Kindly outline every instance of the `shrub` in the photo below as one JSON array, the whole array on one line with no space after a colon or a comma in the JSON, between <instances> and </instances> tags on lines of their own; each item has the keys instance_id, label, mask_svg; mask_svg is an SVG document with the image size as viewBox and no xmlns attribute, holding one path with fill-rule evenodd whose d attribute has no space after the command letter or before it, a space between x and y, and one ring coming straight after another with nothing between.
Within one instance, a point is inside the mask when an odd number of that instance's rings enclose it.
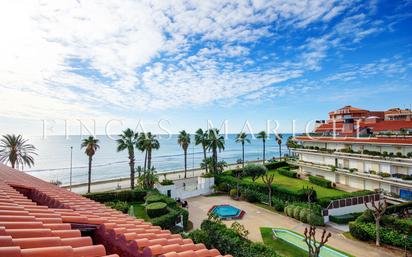
<instances>
[{"instance_id":1,"label":"shrub","mask_svg":"<svg viewBox=\"0 0 412 257\"><path fill-rule=\"evenodd\" d=\"M309 213L307 216L307 223L311 225L318 226L324 226L324 220L322 216L321 216L313 213Z\"/></svg>"},{"instance_id":2,"label":"shrub","mask_svg":"<svg viewBox=\"0 0 412 257\"><path fill-rule=\"evenodd\" d=\"M218 223L208 220L202 222L200 231L193 232L188 235L195 243L203 243L208 248L214 248L220 251L221 254L224 255L230 254L234 257L249 257L253 256L266 257L274 257L278 256L275 251L271 248L264 245L260 243L255 243L241 236L232 229L227 227L223 224Z\"/></svg>"},{"instance_id":3,"label":"shrub","mask_svg":"<svg viewBox=\"0 0 412 257\"><path fill-rule=\"evenodd\" d=\"M320 177L314 176L309 176L309 181L314 184L324 187L328 188L332 188L332 182L326 179Z\"/></svg>"},{"instance_id":4,"label":"shrub","mask_svg":"<svg viewBox=\"0 0 412 257\"><path fill-rule=\"evenodd\" d=\"M284 211L285 206L285 202L279 199L275 198L273 198L272 201L272 205L277 211L282 212Z\"/></svg>"},{"instance_id":5,"label":"shrub","mask_svg":"<svg viewBox=\"0 0 412 257\"><path fill-rule=\"evenodd\" d=\"M279 173L279 174L289 177L293 178L297 178L297 172L289 170L285 168L280 168L277 170Z\"/></svg>"},{"instance_id":6,"label":"shrub","mask_svg":"<svg viewBox=\"0 0 412 257\"><path fill-rule=\"evenodd\" d=\"M337 169L337 167L336 166L332 166L331 168L331 172L335 172Z\"/></svg>"},{"instance_id":7,"label":"shrub","mask_svg":"<svg viewBox=\"0 0 412 257\"><path fill-rule=\"evenodd\" d=\"M262 176L267 172L267 168L265 166L257 164L248 164L244 167L243 171L246 176L250 176L254 180L261 176Z\"/></svg>"},{"instance_id":8,"label":"shrub","mask_svg":"<svg viewBox=\"0 0 412 257\"><path fill-rule=\"evenodd\" d=\"M223 182L219 184L218 183L217 190L220 192L229 192L230 188L228 184Z\"/></svg>"},{"instance_id":9,"label":"shrub","mask_svg":"<svg viewBox=\"0 0 412 257\"><path fill-rule=\"evenodd\" d=\"M393 205L388 207L385 213L387 214L400 213L404 211L404 209L408 209L406 210L412 209L412 201L404 203L401 204L395 205Z\"/></svg>"},{"instance_id":10,"label":"shrub","mask_svg":"<svg viewBox=\"0 0 412 257\"><path fill-rule=\"evenodd\" d=\"M89 193L84 195L84 196L90 199L101 203L110 202L120 201L133 202L142 202L147 193L147 191L139 188L138 189L132 190L113 191L109 192L91 193Z\"/></svg>"},{"instance_id":11,"label":"shrub","mask_svg":"<svg viewBox=\"0 0 412 257\"><path fill-rule=\"evenodd\" d=\"M412 158L412 152L408 152L407 155L408 158Z\"/></svg>"},{"instance_id":12,"label":"shrub","mask_svg":"<svg viewBox=\"0 0 412 257\"><path fill-rule=\"evenodd\" d=\"M303 208L298 206L294 208L293 213L293 218L297 219L298 221L300 218L300 212L301 212Z\"/></svg>"},{"instance_id":13,"label":"shrub","mask_svg":"<svg viewBox=\"0 0 412 257\"><path fill-rule=\"evenodd\" d=\"M362 212L358 213L351 213L343 215L334 216L330 216L330 221L334 222L338 224L347 224L352 221L356 220L361 214L362 216Z\"/></svg>"},{"instance_id":14,"label":"shrub","mask_svg":"<svg viewBox=\"0 0 412 257\"><path fill-rule=\"evenodd\" d=\"M151 223L156 226L160 226L163 229L173 229L175 226L180 220L181 214L183 217L183 225L185 229L188 227L188 211L181 208L177 208L173 209L174 208L169 208L167 209L168 213L150 220Z\"/></svg>"},{"instance_id":15,"label":"shrub","mask_svg":"<svg viewBox=\"0 0 412 257\"><path fill-rule=\"evenodd\" d=\"M403 154L401 152L397 152L396 155L396 156L401 158L402 156L403 158Z\"/></svg>"},{"instance_id":16,"label":"shrub","mask_svg":"<svg viewBox=\"0 0 412 257\"><path fill-rule=\"evenodd\" d=\"M309 211L309 210L304 208L304 209L301 210L299 214L299 220L304 223L308 223L307 218Z\"/></svg>"},{"instance_id":17,"label":"shrub","mask_svg":"<svg viewBox=\"0 0 412 257\"><path fill-rule=\"evenodd\" d=\"M165 179L161 182L159 183L164 186L170 185L173 185L175 183L173 181L168 179Z\"/></svg>"},{"instance_id":18,"label":"shrub","mask_svg":"<svg viewBox=\"0 0 412 257\"><path fill-rule=\"evenodd\" d=\"M284 161L271 161L273 162L266 163L264 166L269 170L273 170L283 167L287 167L288 165L288 163Z\"/></svg>"},{"instance_id":19,"label":"shrub","mask_svg":"<svg viewBox=\"0 0 412 257\"><path fill-rule=\"evenodd\" d=\"M149 217L152 218L158 217L163 215L167 213L168 212L167 208L167 204L163 202L153 202L155 203L151 203L146 206L146 212Z\"/></svg>"},{"instance_id":20,"label":"shrub","mask_svg":"<svg viewBox=\"0 0 412 257\"><path fill-rule=\"evenodd\" d=\"M289 205L285 207L284 210L285 214L290 217L294 216L293 215L294 206L293 205Z\"/></svg>"},{"instance_id":21,"label":"shrub","mask_svg":"<svg viewBox=\"0 0 412 257\"><path fill-rule=\"evenodd\" d=\"M123 201L117 201L115 202L106 202L105 205L109 207L122 212L123 213L127 213L129 208L129 206L127 202Z\"/></svg>"},{"instance_id":22,"label":"shrub","mask_svg":"<svg viewBox=\"0 0 412 257\"><path fill-rule=\"evenodd\" d=\"M229 193L229 194L233 199L233 197L237 197L238 193L237 189L236 188L232 188Z\"/></svg>"},{"instance_id":23,"label":"shrub","mask_svg":"<svg viewBox=\"0 0 412 257\"><path fill-rule=\"evenodd\" d=\"M163 195L157 194L152 194L154 195L150 195L146 197L146 204L148 205L152 203L160 202L164 202L164 198Z\"/></svg>"},{"instance_id":24,"label":"shrub","mask_svg":"<svg viewBox=\"0 0 412 257\"><path fill-rule=\"evenodd\" d=\"M257 191L249 190L251 189L247 189L241 192L241 196L247 201L251 203L254 203L259 201L259 198L256 192Z\"/></svg>"}]
</instances>

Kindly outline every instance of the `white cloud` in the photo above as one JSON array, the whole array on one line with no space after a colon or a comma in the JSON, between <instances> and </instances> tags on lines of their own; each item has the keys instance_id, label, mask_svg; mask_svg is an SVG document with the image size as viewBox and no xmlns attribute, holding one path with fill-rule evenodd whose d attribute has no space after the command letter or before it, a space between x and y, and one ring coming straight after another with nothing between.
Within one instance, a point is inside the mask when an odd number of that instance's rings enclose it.
<instances>
[{"instance_id":1,"label":"white cloud","mask_svg":"<svg viewBox=\"0 0 412 257\"><path fill-rule=\"evenodd\" d=\"M335 27L335 32L307 39L304 47L296 49L298 59L289 62L273 60L264 67L259 61L271 59L266 55L259 59L249 57L255 46L262 39L273 41L280 40L277 34L282 28L302 30L315 23L324 24L345 12L350 6L350 1L288 1L284 0L270 1L184 1L168 2L163 0L153 1L146 0L138 1L9 1L0 4L0 29L2 36L0 43L0 115L43 118L115 116L120 112L135 113L142 110L161 109L190 105L206 105L224 100L234 102L250 93L256 96L259 90L274 92L293 89L275 89L277 83L300 77L308 70L318 70L329 49L334 46L332 42L340 41L352 35L356 29L357 37L352 40L357 41L376 31L376 27L370 26L365 16L349 17ZM250 70L244 66L255 64Z\"/></svg>"}]
</instances>

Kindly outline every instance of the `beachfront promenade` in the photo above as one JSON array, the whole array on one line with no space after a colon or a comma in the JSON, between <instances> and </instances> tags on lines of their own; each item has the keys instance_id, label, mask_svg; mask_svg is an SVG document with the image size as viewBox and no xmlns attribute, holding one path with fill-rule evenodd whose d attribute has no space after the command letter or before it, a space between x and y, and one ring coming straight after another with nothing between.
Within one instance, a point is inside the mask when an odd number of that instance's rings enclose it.
<instances>
[{"instance_id":1,"label":"beachfront promenade","mask_svg":"<svg viewBox=\"0 0 412 257\"><path fill-rule=\"evenodd\" d=\"M197 177L198 177L205 173L205 169L199 168L197 169L187 169L187 177L188 178L184 179L184 170L171 171L165 172L158 172L159 180L161 181L165 178L164 176L165 174L167 179L175 181L176 187L183 187L183 183L188 186L197 183ZM92 182L91 187L91 192L99 192L115 190L126 189L130 188L130 177L119 177L121 178L116 178L104 180L100 180ZM77 184L72 184L71 190L76 193L82 194L87 192L87 183L79 183ZM235 168L242 164L230 164L224 169L226 170ZM250 161L247 163L255 163L262 162L260 159L255 161ZM70 185L63 185L62 188L70 189Z\"/></svg>"}]
</instances>

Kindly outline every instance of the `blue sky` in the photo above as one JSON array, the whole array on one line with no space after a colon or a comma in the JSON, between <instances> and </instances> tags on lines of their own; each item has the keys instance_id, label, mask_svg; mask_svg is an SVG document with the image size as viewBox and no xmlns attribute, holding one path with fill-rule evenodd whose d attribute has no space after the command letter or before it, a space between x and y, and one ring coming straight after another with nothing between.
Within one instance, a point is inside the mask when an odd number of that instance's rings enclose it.
<instances>
[{"instance_id":1,"label":"blue sky","mask_svg":"<svg viewBox=\"0 0 412 257\"><path fill-rule=\"evenodd\" d=\"M107 122L111 121L110 133L116 133L124 127L138 127L159 132L158 120L168 120L164 124L172 133L182 129L193 131L199 127L206 127L208 119L218 126L227 119L229 132L238 132L248 120L254 131L265 129L267 120L278 120L281 132L291 131L292 120L296 120L297 131L302 131L308 121L326 118L327 112L348 105L369 109L382 110L394 107L407 108L412 104L412 32L412 0L386 1L260 1L177 1L172 4L166 1L14 1L0 4L0 30L4 39L0 44L0 133L42 134L43 119L50 134L79 133L79 119L90 127L95 119L97 133L104 133Z\"/></svg>"}]
</instances>

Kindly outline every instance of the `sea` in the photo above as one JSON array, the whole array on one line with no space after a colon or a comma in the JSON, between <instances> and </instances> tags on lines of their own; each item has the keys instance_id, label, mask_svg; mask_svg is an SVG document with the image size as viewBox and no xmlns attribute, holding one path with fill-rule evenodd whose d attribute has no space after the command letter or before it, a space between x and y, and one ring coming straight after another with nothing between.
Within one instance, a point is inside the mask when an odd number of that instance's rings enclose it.
<instances>
[{"instance_id":1,"label":"sea","mask_svg":"<svg viewBox=\"0 0 412 257\"><path fill-rule=\"evenodd\" d=\"M29 168L25 167L24 171L31 175L47 181L59 181L64 185L69 184L70 178L70 167L72 167L72 183L74 184L87 182L88 166L88 158L84 151L80 146L83 137L77 136L50 136L46 138L38 137L30 138L29 143L33 144L37 149L37 154L34 167ZM93 158L92 175L92 180L94 181L126 177L130 174L128 162L128 156L127 151L117 152L116 147L116 137L110 137L103 135L98 137L100 146ZM158 135L158 139L160 144L160 149L153 151L152 163L158 172L171 172L184 169L184 159L183 150L177 143L177 135ZM242 158L241 144L235 142L236 134L227 134L225 141L225 149L218 153L219 160L223 160L229 163L236 163L237 160ZM262 160L263 152L262 140L250 137L250 144L245 144L245 161ZM193 143L189 145L187 163L188 169L192 169L199 168L203 158L203 153L201 145L194 145ZM266 141L266 159L279 156L279 149L274 134ZM144 158L144 154L136 149L136 162L135 166L143 166ZM283 134L282 155L288 153L286 145L287 138L292 134ZM72 166L71 163L71 147L73 147L72 154ZM211 152L207 152L209 157Z\"/></svg>"}]
</instances>

